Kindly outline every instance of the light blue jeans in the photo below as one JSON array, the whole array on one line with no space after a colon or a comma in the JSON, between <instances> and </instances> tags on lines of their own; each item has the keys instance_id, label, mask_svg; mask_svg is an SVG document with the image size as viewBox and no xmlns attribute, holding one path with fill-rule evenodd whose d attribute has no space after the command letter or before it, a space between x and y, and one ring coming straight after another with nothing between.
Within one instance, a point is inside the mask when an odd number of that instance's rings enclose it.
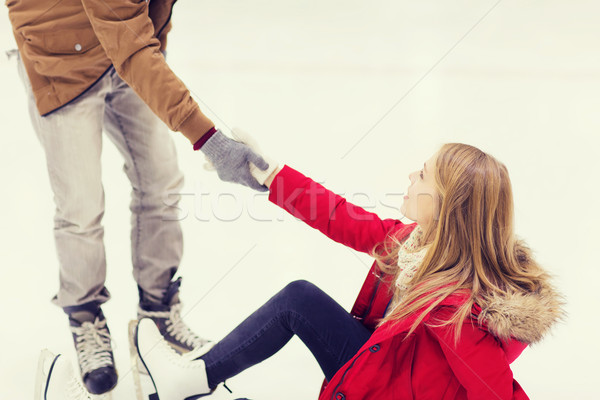
<instances>
[{"instance_id":1,"label":"light blue jeans","mask_svg":"<svg viewBox=\"0 0 600 400\"><path fill-rule=\"evenodd\" d=\"M29 81L19 58L19 73L28 93L29 111L34 129L45 152L48 172L56 209L54 220L54 235L60 270L60 287L52 302L65 309L93 302L104 303L111 297L105 286L106 262L102 220L104 212L104 191L101 176L101 154L104 131L124 157L124 170L132 186L131 209L131 238L133 275L140 288L152 297L161 299L181 260L183 248L182 234L177 215L177 204L183 183L183 176L179 169L173 140L167 128L112 68L78 99L42 118L36 108Z\"/></svg>"}]
</instances>

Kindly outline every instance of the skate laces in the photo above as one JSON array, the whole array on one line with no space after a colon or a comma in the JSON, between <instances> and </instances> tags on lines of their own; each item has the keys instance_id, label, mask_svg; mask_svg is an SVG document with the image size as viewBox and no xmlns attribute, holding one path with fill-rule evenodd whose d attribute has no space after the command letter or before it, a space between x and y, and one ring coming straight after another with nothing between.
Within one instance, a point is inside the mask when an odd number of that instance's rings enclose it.
<instances>
[{"instance_id":1,"label":"skate laces","mask_svg":"<svg viewBox=\"0 0 600 400\"><path fill-rule=\"evenodd\" d=\"M97 317L94 323L88 322L83 322L80 327L71 327L71 331L76 335L75 344L82 372L82 375L102 367L113 366L113 360L111 346L111 337L106 326L106 319L101 320Z\"/></svg>"},{"instance_id":2,"label":"skate laces","mask_svg":"<svg viewBox=\"0 0 600 400\"><path fill-rule=\"evenodd\" d=\"M156 340L155 349L159 351L164 359L165 358L173 364L179 367L184 368L197 368L205 366L203 360L191 360L181 355L170 345L168 343L160 333L157 329L156 332L156 336L152 339ZM151 348L149 351L153 351Z\"/></svg>"},{"instance_id":3,"label":"skate laces","mask_svg":"<svg viewBox=\"0 0 600 400\"><path fill-rule=\"evenodd\" d=\"M146 311L140 308L139 308L138 313L140 317L159 318L165 319L166 332L176 340L184 344L193 348L199 348L209 343L209 340L202 338L197 335L186 325L181 316L182 302L171 306L170 311L157 312L159 311Z\"/></svg>"}]
</instances>

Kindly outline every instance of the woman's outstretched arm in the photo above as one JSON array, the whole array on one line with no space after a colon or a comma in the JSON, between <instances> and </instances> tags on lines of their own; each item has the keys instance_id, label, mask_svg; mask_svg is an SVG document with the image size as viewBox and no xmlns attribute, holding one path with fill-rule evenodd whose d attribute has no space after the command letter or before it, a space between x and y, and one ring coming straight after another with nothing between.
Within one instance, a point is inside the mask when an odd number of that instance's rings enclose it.
<instances>
[{"instance_id":1,"label":"woman's outstretched arm","mask_svg":"<svg viewBox=\"0 0 600 400\"><path fill-rule=\"evenodd\" d=\"M274 171L264 183L270 189L269 200L312 227L320 231L331 239L362 252L369 253L375 245L383 241L390 231L399 229L405 226L401 221L393 219L381 219L374 213L369 212L358 206L352 204L301 173L286 165Z\"/></svg>"}]
</instances>

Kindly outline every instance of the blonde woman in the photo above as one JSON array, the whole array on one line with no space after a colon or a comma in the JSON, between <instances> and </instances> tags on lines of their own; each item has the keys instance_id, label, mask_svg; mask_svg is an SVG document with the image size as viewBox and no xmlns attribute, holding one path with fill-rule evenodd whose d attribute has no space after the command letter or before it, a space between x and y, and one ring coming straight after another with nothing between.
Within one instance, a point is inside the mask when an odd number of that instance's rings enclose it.
<instances>
[{"instance_id":1,"label":"blonde woman","mask_svg":"<svg viewBox=\"0 0 600 400\"><path fill-rule=\"evenodd\" d=\"M383 219L350 203L288 166L273 172L265 182L270 190L269 200L337 242L374 256L375 260L352 309L349 313L326 294L306 281L295 281L278 293L205 354L193 361L188 361L172 352L160 339L160 335L152 323L146 320L139 322L137 337L138 352L149 372L161 400L186 398L209 393L220 383L276 353L294 335L298 335L316 358L326 378L319 400L387 399L526 399L527 395L513 377L510 365L530 343L538 343L561 316L561 299L549 282L547 273L534 260L529 249L514 233L512 188L506 167L493 157L472 146L454 143L445 145L409 177L411 182L400 211L415 223L406 224L394 219Z\"/></svg>"}]
</instances>

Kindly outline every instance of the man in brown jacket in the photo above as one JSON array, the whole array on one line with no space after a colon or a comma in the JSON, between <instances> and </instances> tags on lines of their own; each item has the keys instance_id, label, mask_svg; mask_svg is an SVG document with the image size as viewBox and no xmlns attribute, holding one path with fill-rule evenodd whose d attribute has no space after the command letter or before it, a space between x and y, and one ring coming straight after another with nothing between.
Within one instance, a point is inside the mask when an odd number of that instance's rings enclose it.
<instances>
[{"instance_id":1,"label":"man in brown jacket","mask_svg":"<svg viewBox=\"0 0 600 400\"><path fill-rule=\"evenodd\" d=\"M68 313L83 380L89 392L97 394L109 391L118 383L108 328L100 306L111 297L105 285L106 263L101 222L104 210L104 197L100 161L103 130L125 158L125 171L132 185L132 229L131 233L133 273L139 288L140 300L137 317L147 316L153 318L163 335L178 351L183 352L205 345L207 341L197 336L180 320L179 279L172 281L182 256L182 236L172 195L167 205L166 195L179 193L184 179L178 168L173 140L161 120L173 131L179 131L190 140L196 150L201 149L216 168L221 179L241 183L259 190L267 190L253 178L249 170L250 162L264 171L270 166L247 146L224 136L202 112L186 87L169 68L163 56L174 0L65 0L51 1L29 0L7 0L9 15L19 50L20 74L29 95L29 110L34 129L45 151L49 176L56 206L54 233L60 268L60 289L52 301Z\"/></svg>"}]
</instances>

